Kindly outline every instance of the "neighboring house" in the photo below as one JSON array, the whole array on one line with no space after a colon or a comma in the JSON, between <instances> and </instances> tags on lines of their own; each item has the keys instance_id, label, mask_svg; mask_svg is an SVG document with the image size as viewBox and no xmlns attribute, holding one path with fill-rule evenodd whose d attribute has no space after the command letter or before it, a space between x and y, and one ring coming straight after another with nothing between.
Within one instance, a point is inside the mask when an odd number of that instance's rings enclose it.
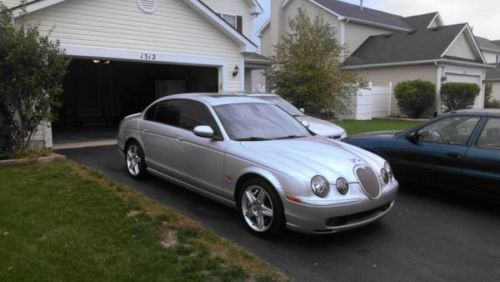
<instances>
[{"instance_id":1,"label":"neighboring house","mask_svg":"<svg viewBox=\"0 0 500 282\"><path fill-rule=\"evenodd\" d=\"M495 68L488 70L486 78L486 82L491 85L491 95L493 99L500 100L500 41L491 41L485 38L479 37L475 37L478 43L481 50L482 50L486 60L488 64L495 66Z\"/></svg>"},{"instance_id":2,"label":"neighboring house","mask_svg":"<svg viewBox=\"0 0 500 282\"><path fill-rule=\"evenodd\" d=\"M441 84L448 82L465 82L478 84L481 88L481 92L474 105L475 108L482 108L484 104L484 95L486 71L492 68L485 59L468 24L444 25L438 12L408 17L404 17L335 0L272 0L272 13L271 20L259 30L262 41L262 55L270 56L274 55L274 46L278 44L280 37L289 31L288 21L296 16L299 8L304 8L310 17L321 15L336 29L338 42L348 50L344 66L345 70L356 70L362 73L366 81L375 86L395 85L402 81L420 79L435 83L438 103ZM396 99L389 99L391 106L390 114L400 115ZM441 111L440 106L434 111Z\"/></svg>"},{"instance_id":3,"label":"neighboring house","mask_svg":"<svg viewBox=\"0 0 500 282\"><path fill-rule=\"evenodd\" d=\"M250 40L252 33L252 19L263 11L257 0L38 0L28 1L24 8L20 6L20 0L0 0L13 11L14 21L17 25L24 24L38 25L42 34L48 34L50 39L59 41L67 56L72 59L64 84L63 103L57 125L62 126L96 126L116 124L123 116L140 111L155 99L166 95L185 92L243 91L251 79L250 70L268 67L272 61L257 54L259 47ZM46 146L51 146L50 128L44 127L50 133L40 132L39 136L46 136Z\"/></svg>"}]
</instances>

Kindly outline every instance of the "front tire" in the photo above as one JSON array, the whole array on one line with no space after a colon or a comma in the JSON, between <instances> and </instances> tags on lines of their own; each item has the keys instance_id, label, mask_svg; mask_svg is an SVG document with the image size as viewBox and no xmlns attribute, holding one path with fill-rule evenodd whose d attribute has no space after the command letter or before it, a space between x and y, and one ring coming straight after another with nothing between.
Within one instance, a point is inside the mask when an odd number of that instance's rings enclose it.
<instances>
[{"instance_id":1,"label":"front tire","mask_svg":"<svg viewBox=\"0 0 500 282\"><path fill-rule=\"evenodd\" d=\"M137 142L133 141L127 146L125 154L125 164L127 168L129 175L135 179L140 180L146 178L147 172L145 161L145 157L144 152L142 148Z\"/></svg>"},{"instance_id":2,"label":"front tire","mask_svg":"<svg viewBox=\"0 0 500 282\"><path fill-rule=\"evenodd\" d=\"M282 234L285 229L285 219L283 206L279 196L273 187L263 179L255 178L244 183L238 198L239 202L239 207L243 222L247 229L252 233L262 237L275 237Z\"/></svg>"}]
</instances>

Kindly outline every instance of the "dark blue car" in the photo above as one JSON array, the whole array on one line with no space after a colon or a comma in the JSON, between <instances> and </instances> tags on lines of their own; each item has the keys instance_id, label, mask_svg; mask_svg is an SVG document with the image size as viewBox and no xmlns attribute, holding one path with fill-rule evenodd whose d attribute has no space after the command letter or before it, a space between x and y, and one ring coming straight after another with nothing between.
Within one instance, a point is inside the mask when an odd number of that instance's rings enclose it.
<instances>
[{"instance_id":1,"label":"dark blue car","mask_svg":"<svg viewBox=\"0 0 500 282\"><path fill-rule=\"evenodd\" d=\"M500 110L465 110L448 113L410 130L391 134L385 133L358 135L344 139L344 141L376 153L389 161L398 180L433 186L461 189L478 193L500 196Z\"/></svg>"}]
</instances>

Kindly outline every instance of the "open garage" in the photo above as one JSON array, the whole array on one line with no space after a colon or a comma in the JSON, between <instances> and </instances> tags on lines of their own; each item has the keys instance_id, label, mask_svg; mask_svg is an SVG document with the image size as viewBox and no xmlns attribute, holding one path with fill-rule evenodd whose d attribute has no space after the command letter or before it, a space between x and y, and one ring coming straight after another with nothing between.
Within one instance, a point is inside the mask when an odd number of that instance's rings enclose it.
<instances>
[{"instance_id":1,"label":"open garage","mask_svg":"<svg viewBox=\"0 0 500 282\"><path fill-rule=\"evenodd\" d=\"M190 92L218 92L219 82L219 71L217 67L180 65L89 59L72 59L63 85L64 91L61 97L62 106L57 110L58 119L53 126L55 142L75 141L73 136L77 131L80 138L105 139L114 135L117 125L122 118L130 114L142 111L151 102L161 97L174 94ZM83 130L86 134L81 134Z\"/></svg>"}]
</instances>

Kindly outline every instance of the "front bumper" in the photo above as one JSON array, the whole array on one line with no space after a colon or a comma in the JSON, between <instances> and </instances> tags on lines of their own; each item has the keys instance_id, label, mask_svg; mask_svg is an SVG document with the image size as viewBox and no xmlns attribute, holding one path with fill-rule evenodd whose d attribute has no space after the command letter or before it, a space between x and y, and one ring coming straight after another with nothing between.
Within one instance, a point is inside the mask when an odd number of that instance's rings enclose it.
<instances>
[{"instance_id":1,"label":"front bumper","mask_svg":"<svg viewBox=\"0 0 500 282\"><path fill-rule=\"evenodd\" d=\"M384 192L376 199L370 199L367 197L360 197L355 200L351 200L332 205L313 205L294 202L284 198L284 206L287 223L287 227L292 230L304 233L317 234L325 234L343 231L359 227L375 221L379 219L388 213L394 205L399 185L396 182L393 187Z\"/></svg>"}]
</instances>

